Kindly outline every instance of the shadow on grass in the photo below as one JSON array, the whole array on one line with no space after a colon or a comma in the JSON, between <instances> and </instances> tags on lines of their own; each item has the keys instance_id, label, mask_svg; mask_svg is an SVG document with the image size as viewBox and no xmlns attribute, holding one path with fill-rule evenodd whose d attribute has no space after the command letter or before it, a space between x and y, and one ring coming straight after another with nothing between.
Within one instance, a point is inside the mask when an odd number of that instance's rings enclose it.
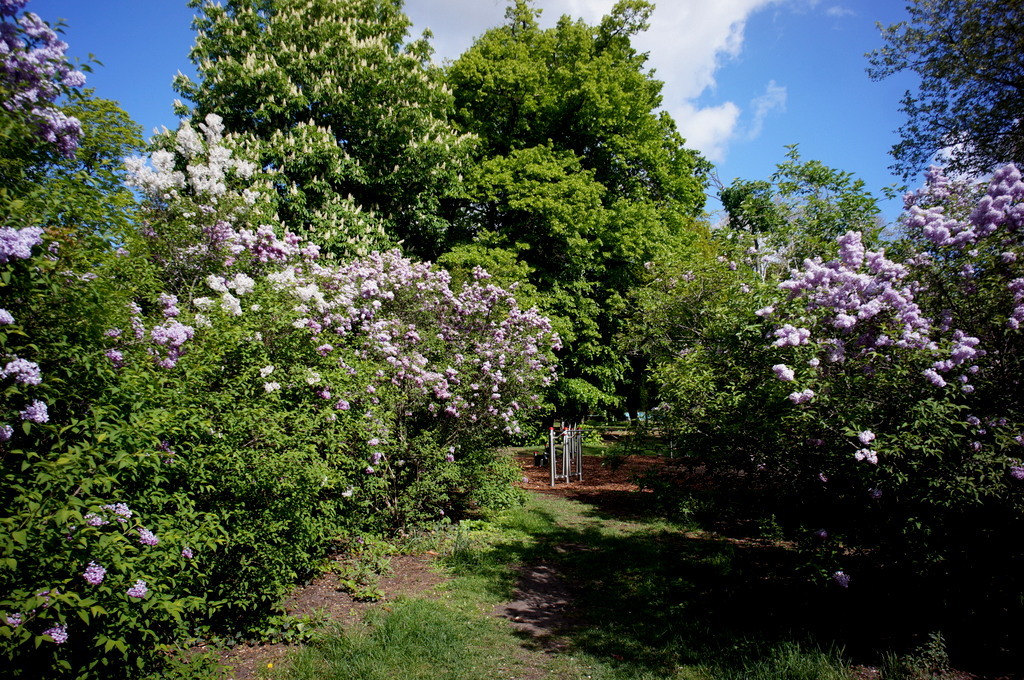
<instances>
[{"instance_id":1,"label":"shadow on grass","mask_svg":"<svg viewBox=\"0 0 1024 680\"><path fill-rule=\"evenodd\" d=\"M573 603L558 634L574 652L588 655L618 669L616 677L678 677L680 667L708 668L712 677L762 677L746 671L789 650L828 650L834 668L843 666L831 650L840 650L846 662L878 666L888 651L908 651L925 640L930 632L942 630L949 640L959 640L961 649L951 649L955 664L978 673L1009 678L1005 671L1021 660L986 641L986 636L936 605L936 599L911 582L899 582L890 575L866 570L845 590L834 584L814 584L802 576L797 552L765 541L717 538L651 521L642 493L615 493L581 496L587 504L566 511L564 501L547 496L534 512L533 527L520 517L517 529L536 539L497 542L486 556L465 553L459 571L490 579L493 595L510 600L516 589L515 574L502 567L511 563L552 566L569 587ZM763 677L827 677L822 670L793 673L768 670Z\"/></svg>"}]
</instances>

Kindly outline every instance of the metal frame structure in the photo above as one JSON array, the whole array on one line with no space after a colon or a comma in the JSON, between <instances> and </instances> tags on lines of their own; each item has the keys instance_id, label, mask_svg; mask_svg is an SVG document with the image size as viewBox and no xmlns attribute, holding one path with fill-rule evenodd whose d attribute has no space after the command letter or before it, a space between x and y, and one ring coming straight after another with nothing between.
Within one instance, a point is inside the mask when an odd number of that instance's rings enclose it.
<instances>
[{"instance_id":1,"label":"metal frame structure","mask_svg":"<svg viewBox=\"0 0 1024 680\"><path fill-rule=\"evenodd\" d=\"M583 429L578 427L566 426L559 431L552 426L549 430L548 455L550 467L550 482L553 488L559 480L570 484L574 480L583 481L583 459L582 455Z\"/></svg>"}]
</instances>

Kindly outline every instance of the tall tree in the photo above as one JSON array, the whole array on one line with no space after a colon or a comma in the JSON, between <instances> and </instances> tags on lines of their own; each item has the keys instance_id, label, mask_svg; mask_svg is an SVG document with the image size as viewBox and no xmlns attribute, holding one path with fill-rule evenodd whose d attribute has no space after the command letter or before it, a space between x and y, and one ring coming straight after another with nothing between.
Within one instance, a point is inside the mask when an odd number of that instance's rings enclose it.
<instances>
[{"instance_id":1,"label":"tall tree","mask_svg":"<svg viewBox=\"0 0 1024 680\"><path fill-rule=\"evenodd\" d=\"M443 198L459 193L460 156L469 139L458 135L448 123L453 100L441 81L439 69L430 63L431 49L425 38L406 43L410 23L399 0L189 0L198 13L195 22L197 37L191 55L199 73L197 82L179 75L175 88L194 104L193 116L202 121L208 113L220 114L228 131L244 135L262 166L283 173L281 218L293 228L311 229L319 240L342 247L347 239L359 237L356 210L371 211L391 240L404 240L407 249L420 255L434 256L448 227L440 212Z\"/></svg>"},{"instance_id":2,"label":"tall tree","mask_svg":"<svg viewBox=\"0 0 1024 680\"><path fill-rule=\"evenodd\" d=\"M527 265L546 314L558 319L565 346L556 402L564 409L580 412L621 403L633 367L613 349L611 339L619 330L618 308L623 292L640 280L644 264L660 252L680 246L695 231L703 209L707 162L686 146L669 115L659 111L662 85L645 66L647 57L632 48L631 38L646 29L653 7L643 0L621 0L596 27L563 15L554 28L542 30L536 21L540 13L528 0L518 0L506 10L506 24L486 32L447 71L454 97L459 128L479 138L477 166L467 174L466 199L455 217L462 242L442 261L466 263L466 252L479 254L482 246L510 251Z\"/></svg>"},{"instance_id":3,"label":"tall tree","mask_svg":"<svg viewBox=\"0 0 1024 680\"><path fill-rule=\"evenodd\" d=\"M913 0L907 6L910 19L881 29L885 46L870 53L869 75L876 81L902 71L912 71L922 79L916 93L907 92L901 105L908 121L899 130L902 140L892 148L895 169L907 178L923 170L938 155L944 155L950 170L973 174L986 173L1002 162L1024 163L1024 32L1020 29L1024 16L1023 0Z\"/></svg>"}]
</instances>

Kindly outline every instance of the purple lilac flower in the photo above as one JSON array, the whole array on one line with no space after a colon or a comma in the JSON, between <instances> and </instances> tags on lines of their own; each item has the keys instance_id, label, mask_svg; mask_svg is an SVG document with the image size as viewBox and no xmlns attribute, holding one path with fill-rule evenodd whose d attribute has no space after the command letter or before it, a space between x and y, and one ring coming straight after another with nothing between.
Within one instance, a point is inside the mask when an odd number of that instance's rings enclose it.
<instances>
[{"instance_id":1,"label":"purple lilac flower","mask_svg":"<svg viewBox=\"0 0 1024 680\"><path fill-rule=\"evenodd\" d=\"M383 458L383 454L380 452L373 452L370 457L370 461L371 465L377 465Z\"/></svg>"},{"instance_id":2,"label":"purple lilac flower","mask_svg":"<svg viewBox=\"0 0 1024 680\"><path fill-rule=\"evenodd\" d=\"M375 470L374 469L373 467L369 466L367 466L364 470L365 475L366 474L373 474Z\"/></svg>"},{"instance_id":3,"label":"purple lilac flower","mask_svg":"<svg viewBox=\"0 0 1024 680\"><path fill-rule=\"evenodd\" d=\"M778 379L782 381L787 382L794 380L795 376L793 370L784 364L777 364L772 367L772 369Z\"/></svg>"},{"instance_id":4,"label":"purple lilac flower","mask_svg":"<svg viewBox=\"0 0 1024 680\"><path fill-rule=\"evenodd\" d=\"M87 524L91 526L97 527L104 526L110 523L95 513L89 513L85 515L84 519Z\"/></svg>"},{"instance_id":5,"label":"purple lilac flower","mask_svg":"<svg viewBox=\"0 0 1024 680\"><path fill-rule=\"evenodd\" d=\"M181 550L181 556L187 559L193 559L194 555L193 551L190 547L186 546Z\"/></svg>"},{"instance_id":6,"label":"purple lilac flower","mask_svg":"<svg viewBox=\"0 0 1024 680\"><path fill-rule=\"evenodd\" d=\"M140 537L138 542L143 545L154 546L159 543L158 537L149 530L144 527L139 527L138 532Z\"/></svg>"},{"instance_id":7,"label":"purple lilac flower","mask_svg":"<svg viewBox=\"0 0 1024 680\"><path fill-rule=\"evenodd\" d=\"M802 404L810 401L815 396L815 392L810 389L804 389L803 391L791 393L788 398L793 404Z\"/></svg>"},{"instance_id":8,"label":"purple lilac flower","mask_svg":"<svg viewBox=\"0 0 1024 680\"><path fill-rule=\"evenodd\" d=\"M12 17L22 10L29 0L0 0L0 16L5 16Z\"/></svg>"},{"instance_id":9,"label":"purple lilac flower","mask_svg":"<svg viewBox=\"0 0 1024 680\"><path fill-rule=\"evenodd\" d=\"M349 402L345 400L339 400L335 405L335 410L349 410L350 406Z\"/></svg>"},{"instance_id":10,"label":"purple lilac flower","mask_svg":"<svg viewBox=\"0 0 1024 680\"><path fill-rule=\"evenodd\" d=\"M834 582L838 585L843 588L848 588L851 580L850 576L840 570L833 573L832 578Z\"/></svg>"},{"instance_id":11,"label":"purple lilac flower","mask_svg":"<svg viewBox=\"0 0 1024 680\"><path fill-rule=\"evenodd\" d=\"M40 367L34 362L19 358L15 358L6 364L0 371L0 378L12 377L17 382L24 385L39 385L42 381Z\"/></svg>"},{"instance_id":12,"label":"purple lilac flower","mask_svg":"<svg viewBox=\"0 0 1024 680\"><path fill-rule=\"evenodd\" d=\"M869 445L871 442L875 440L876 436L871 430L866 430L859 433L858 436L859 441L865 446Z\"/></svg>"},{"instance_id":13,"label":"purple lilac flower","mask_svg":"<svg viewBox=\"0 0 1024 680\"><path fill-rule=\"evenodd\" d=\"M8 626L15 628L21 625L23 621L21 613L12 613L5 616L5 621Z\"/></svg>"},{"instance_id":14,"label":"purple lilac flower","mask_svg":"<svg viewBox=\"0 0 1024 680\"><path fill-rule=\"evenodd\" d=\"M124 364L124 357L121 351L114 349L109 349L104 352L106 357L110 360L114 368L121 368Z\"/></svg>"},{"instance_id":15,"label":"purple lilac flower","mask_svg":"<svg viewBox=\"0 0 1024 680\"><path fill-rule=\"evenodd\" d=\"M0 230L0 264L5 264L14 259L27 259L31 257L31 248L42 243L43 228L37 227L28 227L17 229L3 226Z\"/></svg>"},{"instance_id":16,"label":"purple lilac flower","mask_svg":"<svg viewBox=\"0 0 1024 680\"><path fill-rule=\"evenodd\" d=\"M48 422L49 418L47 406L43 401L35 400L20 412L21 419L41 424Z\"/></svg>"},{"instance_id":17,"label":"purple lilac flower","mask_svg":"<svg viewBox=\"0 0 1024 680\"><path fill-rule=\"evenodd\" d=\"M877 499L881 498L883 494L882 490L875 488L871 488L869 491L869 496L873 499Z\"/></svg>"},{"instance_id":18,"label":"purple lilac flower","mask_svg":"<svg viewBox=\"0 0 1024 680\"><path fill-rule=\"evenodd\" d=\"M115 504L109 504L102 506L102 509L110 511L117 516L117 522L124 523L132 517L133 513L125 503L117 503Z\"/></svg>"},{"instance_id":19,"label":"purple lilac flower","mask_svg":"<svg viewBox=\"0 0 1024 680\"><path fill-rule=\"evenodd\" d=\"M450 453L446 454L445 458L447 462L454 462L455 458L453 454L449 452Z\"/></svg>"},{"instance_id":20,"label":"purple lilac flower","mask_svg":"<svg viewBox=\"0 0 1024 680\"><path fill-rule=\"evenodd\" d=\"M82 576L90 585L99 585L103 580L106 573L106 569L95 562L91 561Z\"/></svg>"},{"instance_id":21,"label":"purple lilac flower","mask_svg":"<svg viewBox=\"0 0 1024 680\"><path fill-rule=\"evenodd\" d=\"M933 368L929 368L922 372L925 378L936 387L944 387L947 383Z\"/></svg>"},{"instance_id":22,"label":"purple lilac flower","mask_svg":"<svg viewBox=\"0 0 1024 680\"><path fill-rule=\"evenodd\" d=\"M56 625L43 632L43 635L47 635L51 637L56 644L62 644L67 641L68 637L66 626L62 625Z\"/></svg>"},{"instance_id":23,"label":"purple lilac flower","mask_svg":"<svg viewBox=\"0 0 1024 680\"><path fill-rule=\"evenodd\" d=\"M1024 466L1020 465L1015 465L1010 467L1010 473L1013 478L1019 480L1024 480Z\"/></svg>"},{"instance_id":24,"label":"purple lilac flower","mask_svg":"<svg viewBox=\"0 0 1024 680\"><path fill-rule=\"evenodd\" d=\"M134 585L127 590L127 595L133 598L144 598L148 592L148 589L145 581L141 579L137 579Z\"/></svg>"},{"instance_id":25,"label":"purple lilac flower","mask_svg":"<svg viewBox=\"0 0 1024 680\"><path fill-rule=\"evenodd\" d=\"M0 308L0 325L9 325L14 323L14 319L12 315L5 309Z\"/></svg>"},{"instance_id":26,"label":"purple lilac flower","mask_svg":"<svg viewBox=\"0 0 1024 680\"><path fill-rule=\"evenodd\" d=\"M0 425L0 442L10 440L13 435L13 429L9 424Z\"/></svg>"},{"instance_id":27,"label":"purple lilac flower","mask_svg":"<svg viewBox=\"0 0 1024 680\"><path fill-rule=\"evenodd\" d=\"M822 528L814 532L814 536L820 540L824 540L828 538L829 534L826 529Z\"/></svg>"}]
</instances>

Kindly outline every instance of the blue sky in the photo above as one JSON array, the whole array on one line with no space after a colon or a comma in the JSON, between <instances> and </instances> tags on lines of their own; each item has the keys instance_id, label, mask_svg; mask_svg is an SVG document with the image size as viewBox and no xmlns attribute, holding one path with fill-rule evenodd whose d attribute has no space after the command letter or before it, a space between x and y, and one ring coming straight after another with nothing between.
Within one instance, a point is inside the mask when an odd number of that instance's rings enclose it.
<instances>
[{"instance_id":1,"label":"blue sky","mask_svg":"<svg viewBox=\"0 0 1024 680\"><path fill-rule=\"evenodd\" d=\"M661 0L654 14L651 29L635 41L664 84L664 107L673 115L686 139L715 163L719 176L727 185L733 178L766 179L784 157L786 144L799 144L802 156L856 174L875 193L898 180L889 173L889 151L903 118L898 109L903 92L916 84L910 76L874 83L867 77L865 53L882 45L876 22L892 24L906 17L902 3L891 0ZM87 80L99 96L116 100L149 133L157 126L175 127L171 81L177 70L192 73L187 54L192 42L191 11L184 0L31 0L26 8L48 21L66 19L65 38L72 56L84 59L90 52L103 62ZM406 0L406 11L415 24L414 33L431 28L438 61L456 58L479 34L502 21L506 0ZM563 12L595 24L613 6L615 0L537 0L542 25L552 25ZM899 214L899 200L883 204L883 216L890 221Z\"/></svg>"}]
</instances>

